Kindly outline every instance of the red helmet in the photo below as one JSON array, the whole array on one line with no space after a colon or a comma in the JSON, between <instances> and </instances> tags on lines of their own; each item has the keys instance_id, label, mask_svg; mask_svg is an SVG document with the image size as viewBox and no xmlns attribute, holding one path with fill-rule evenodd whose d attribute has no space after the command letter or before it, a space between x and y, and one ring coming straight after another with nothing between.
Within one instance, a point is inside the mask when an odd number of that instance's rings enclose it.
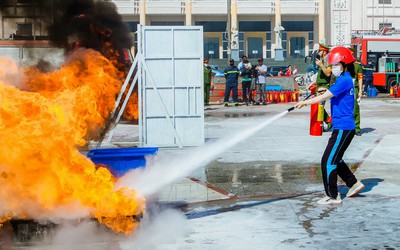
<instances>
[{"instance_id":1,"label":"red helmet","mask_svg":"<svg viewBox=\"0 0 400 250\"><path fill-rule=\"evenodd\" d=\"M347 48L342 46L339 46L334 48L329 52L328 57L328 64L332 65L337 63L342 62L345 64L349 64L355 61L356 59L353 55L351 51Z\"/></svg>"}]
</instances>

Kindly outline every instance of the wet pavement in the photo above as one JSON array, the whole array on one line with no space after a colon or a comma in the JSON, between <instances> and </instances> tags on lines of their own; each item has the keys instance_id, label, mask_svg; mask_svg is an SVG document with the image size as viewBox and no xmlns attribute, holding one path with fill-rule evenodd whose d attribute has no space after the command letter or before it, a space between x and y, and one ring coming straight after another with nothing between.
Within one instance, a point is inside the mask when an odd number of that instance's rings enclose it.
<instances>
[{"instance_id":1,"label":"wet pavement","mask_svg":"<svg viewBox=\"0 0 400 250\"><path fill-rule=\"evenodd\" d=\"M353 198L345 198L348 189L343 183L339 183L339 189L344 202L337 206L321 206L315 203L324 195L319 161L330 135L329 131L320 137L308 136L309 108L293 111L255 135L245 140L224 153L202 171L198 170L192 176L207 183L208 188L227 196L219 199L192 202L187 201L184 211L189 220L192 230L184 239L175 244L161 245L160 249L300 249L400 249L400 243L400 173L400 162L399 158L400 146L400 99L379 98L381 99L363 99L361 106L362 136L356 136L343 158L366 187L359 195ZM273 104L265 106L250 106L230 107L212 106L205 110L206 134L208 140L224 138L289 108L293 104Z\"/></svg>"},{"instance_id":2,"label":"wet pavement","mask_svg":"<svg viewBox=\"0 0 400 250\"><path fill-rule=\"evenodd\" d=\"M331 132L324 133L321 137L309 136L309 107L289 113L249 138L244 140L220 155L208 165L197 169L189 176L171 183L149 201L149 214L159 213L165 209L173 209L186 218L184 223L187 228L182 234L171 236L169 240L157 241L143 245L122 241L116 245L98 244L93 249L299 249L400 249L400 110L400 99L378 98L362 99L361 108L361 119L362 135L354 138L344 157L345 160L366 187L359 195L353 198L345 198L348 188L339 182L339 188L343 201L342 205L332 206L322 206L315 203L324 195L319 162ZM228 137L278 114L294 104L271 104L266 106L252 106L224 107L220 105L212 105L205 109L205 128L206 142ZM118 125L112 144L103 146L134 146L137 139L137 126L127 123ZM159 154L173 154L177 156L186 153L185 149L165 149L161 148ZM174 225L165 230L179 231L178 225Z\"/></svg>"}]
</instances>

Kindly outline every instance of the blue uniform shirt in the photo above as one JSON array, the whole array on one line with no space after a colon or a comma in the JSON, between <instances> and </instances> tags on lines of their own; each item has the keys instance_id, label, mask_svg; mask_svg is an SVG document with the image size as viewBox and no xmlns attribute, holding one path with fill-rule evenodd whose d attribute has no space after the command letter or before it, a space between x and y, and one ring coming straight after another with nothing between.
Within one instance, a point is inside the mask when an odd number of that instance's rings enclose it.
<instances>
[{"instance_id":1,"label":"blue uniform shirt","mask_svg":"<svg viewBox=\"0 0 400 250\"><path fill-rule=\"evenodd\" d=\"M236 66L230 67L232 66L228 66L224 71L224 74L226 79L226 83L238 83L239 72L240 72L238 68Z\"/></svg>"},{"instance_id":2,"label":"blue uniform shirt","mask_svg":"<svg viewBox=\"0 0 400 250\"><path fill-rule=\"evenodd\" d=\"M340 76L336 79L335 84L328 89L334 96L331 100L331 107L332 121L333 129L350 130L355 130L354 115L353 116L354 108L354 91L353 80L349 72L346 72Z\"/></svg>"}]
</instances>

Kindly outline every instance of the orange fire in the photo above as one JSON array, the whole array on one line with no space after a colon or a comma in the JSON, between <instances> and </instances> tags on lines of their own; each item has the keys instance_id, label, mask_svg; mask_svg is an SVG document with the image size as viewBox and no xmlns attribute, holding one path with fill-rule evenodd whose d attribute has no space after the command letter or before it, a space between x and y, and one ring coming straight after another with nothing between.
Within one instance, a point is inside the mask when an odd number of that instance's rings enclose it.
<instances>
[{"instance_id":1,"label":"orange fire","mask_svg":"<svg viewBox=\"0 0 400 250\"><path fill-rule=\"evenodd\" d=\"M137 224L131 217L144 212L144 199L131 189L115 189L115 179L106 168L96 168L95 165L77 150L77 147L85 145L89 139L96 138L114 105L123 80L120 73L109 61L98 52L91 50L80 49L74 51L61 69L48 73L43 73L33 67L25 69L22 85L15 87L11 81L18 72L18 67L9 61L0 59L0 65L8 65L0 69L0 199L3 203L0 207L0 222L13 218L31 218L39 220L51 220L74 219L85 217L94 217L116 232L132 233Z\"/></svg>"}]
</instances>

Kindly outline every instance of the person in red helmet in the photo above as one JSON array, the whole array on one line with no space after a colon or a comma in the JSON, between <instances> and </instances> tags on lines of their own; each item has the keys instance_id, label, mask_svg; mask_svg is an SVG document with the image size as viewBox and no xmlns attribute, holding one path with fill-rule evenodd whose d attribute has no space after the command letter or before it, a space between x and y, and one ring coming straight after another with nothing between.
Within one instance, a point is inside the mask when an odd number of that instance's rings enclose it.
<instances>
[{"instance_id":1,"label":"person in red helmet","mask_svg":"<svg viewBox=\"0 0 400 250\"><path fill-rule=\"evenodd\" d=\"M326 196L319 200L317 203L323 205L333 205L342 203L342 202L337 186L337 175L343 180L349 188L346 197L352 197L359 193L365 186L359 181L356 178L342 158L346 150L350 144L355 134L355 127L353 111L354 111L354 88L352 79L355 75L354 64L355 59L351 51L345 47L340 46L332 49L329 54L328 58L328 62L332 67L332 74L337 77L335 84L330 87L325 93L314 98L297 103L294 107L299 108L329 99L331 99L331 110L333 131L325 150L321 160L321 166L325 192Z\"/></svg>"}]
</instances>

